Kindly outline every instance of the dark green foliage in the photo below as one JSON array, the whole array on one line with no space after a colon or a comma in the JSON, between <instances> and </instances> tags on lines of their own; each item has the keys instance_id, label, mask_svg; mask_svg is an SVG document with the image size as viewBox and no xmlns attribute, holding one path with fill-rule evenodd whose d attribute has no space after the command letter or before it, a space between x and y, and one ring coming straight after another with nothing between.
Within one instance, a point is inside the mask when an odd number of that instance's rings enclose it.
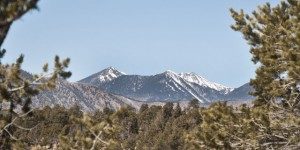
<instances>
[{"instance_id":1,"label":"dark green foliage","mask_svg":"<svg viewBox=\"0 0 300 150\"><path fill-rule=\"evenodd\" d=\"M300 148L296 144L300 142L300 135L298 126L300 119L294 117L292 113L279 114L283 117L263 107L259 107L253 108L246 105L242 105L238 107L228 106L225 101L213 104L207 108L201 107L197 109L183 109L176 117L172 116L166 115L168 119L164 118L163 114L170 111L174 113L177 108L172 109L171 104L167 104L163 107L157 106L153 106L141 112L130 108L122 108L108 114L103 111L98 111L92 114L84 114L78 110L78 106L68 109L57 106L53 108L47 107L41 110L35 110L32 116L24 118L16 123L24 127L35 127L29 131L16 128L14 133L20 140L14 143L14 147L22 146L25 147L57 147L61 148L90 149L94 146L94 149L168 149L172 150L181 149L241 149Z\"/></svg>"},{"instance_id":2,"label":"dark green foliage","mask_svg":"<svg viewBox=\"0 0 300 150\"><path fill-rule=\"evenodd\" d=\"M145 111L149 108L148 104L142 104L139 110L141 114L143 111Z\"/></svg>"},{"instance_id":3,"label":"dark green foliage","mask_svg":"<svg viewBox=\"0 0 300 150\"><path fill-rule=\"evenodd\" d=\"M172 115L173 111L173 107L174 107L173 103L169 102L167 103L163 106L163 110L162 115L163 119L168 120Z\"/></svg>"},{"instance_id":4,"label":"dark green foliage","mask_svg":"<svg viewBox=\"0 0 300 150\"><path fill-rule=\"evenodd\" d=\"M185 122L188 125L190 120L186 120L191 114L184 114L178 104L174 110L172 103L168 103L162 107L160 106L152 106L142 111L137 111L129 107L122 108L117 111L107 111L107 109L90 114L83 115L79 110L77 106L67 109L58 106L52 107L54 108L46 107L41 110L35 110L32 117L27 117L18 123L23 126L37 126L30 131L26 131L19 129L15 132L16 137L20 137L20 141L15 144L15 148L20 145L28 147L51 147L60 145L62 148L71 147L75 148L84 147L90 149L93 145L95 137L92 133L92 131L96 134L101 133L100 137L102 141L97 141L95 145L95 149L102 148L107 148L118 147L122 149L146 149L150 148L163 149L182 149L184 145L184 133L192 129L180 125ZM173 115L176 110L181 113L176 113L176 117Z\"/></svg>"},{"instance_id":5,"label":"dark green foliage","mask_svg":"<svg viewBox=\"0 0 300 150\"><path fill-rule=\"evenodd\" d=\"M199 100L195 99L194 99L190 101L188 105L188 107L192 109L193 108L199 108L200 104L199 105Z\"/></svg>"},{"instance_id":6,"label":"dark green foliage","mask_svg":"<svg viewBox=\"0 0 300 150\"><path fill-rule=\"evenodd\" d=\"M299 109L300 93L299 88L298 88L300 80L300 29L299 19L300 7L300 1L296 0L283 1L274 7L273 7L268 3L259 7L251 15L245 14L242 9L239 13L231 8L231 13L236 23L231 27L236 31L241 32L251 47L250 51L252 55L253 62L259 64L259 66L257 70L255 79L252 79L250 83L255 90L252 94L256 97L255 106L270 105L278 104L279 103L288 109Z\"/></svg>"},{"instance_id":7,"label":"dark green foliage","mask_svg":"<svg viewBox=\"0 0 300 150\"><path fill-rule=\"evenodd\" d=\"M182 115L182 110L179 103L178 104L177 102L176 107L173 112L173 117L176 118Z\"/></svg>"}]
</instances>

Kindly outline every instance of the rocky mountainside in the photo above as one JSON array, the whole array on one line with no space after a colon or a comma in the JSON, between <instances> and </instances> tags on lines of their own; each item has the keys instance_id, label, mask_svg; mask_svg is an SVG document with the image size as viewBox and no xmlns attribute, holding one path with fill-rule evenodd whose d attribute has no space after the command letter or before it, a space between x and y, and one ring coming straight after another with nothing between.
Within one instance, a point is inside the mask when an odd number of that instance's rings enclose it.
<instances>
[{"instance_id":1,"label":"rocky mountainside","mask_svg":"<svg viewBox=\"0 0 300 150\"><path fill-rule=\"evenodd\" d=\"M182 73L178 74L174 72L170 71L166 71L160 74L148 76L132 75L127 75L123 73L112 67L110 67L102 71L77 82L80 83L95 86L107 92L116 94L146 102L163 101L163 102L170 101L175 101L197 99L203 103L209 103L214 101L225 100L238 100L233 96L237 96L241 90L236 90L217 83L212 82L194 73ZM248 94L244 92L240 96L247 99ZM103 78L105 77L114 77L112 78Z\"/></svg>"},{"instance_id":2,"label":"rocky mountainside","mask_svg":"<svg viewBox=\"0 0 300 150\"><path fill-rule=\"evenodd\" d=\"M103 91L96 87L78 83L71 83L64 80L60 80L57 85L56 89L49 91L45 91L41 93L33 99L33 107L39 107L59 105L63 106L68 108L76 105L80 106L84 111L93 111L99 109L103 109L104 107L108 107L114 109L120 108L121 106L125 106L129 105L133 107L137 108L141 105L140 102L135 101L124 97L108 93Z\"/></svg>"},{"instance_id":3,"label":"rocky mountainside","mask_svg":"<svg viewBox=\"0 0 300 150\"><path fill-rule=\"evenodd\" d=\"M251 84L247 83L235 89L226 95L225 99L228 100L232 100L245 101L255 98L252 96L248 94L252 91L253 91L253 88L249 85Z\"/></svg>"}]
</instances>

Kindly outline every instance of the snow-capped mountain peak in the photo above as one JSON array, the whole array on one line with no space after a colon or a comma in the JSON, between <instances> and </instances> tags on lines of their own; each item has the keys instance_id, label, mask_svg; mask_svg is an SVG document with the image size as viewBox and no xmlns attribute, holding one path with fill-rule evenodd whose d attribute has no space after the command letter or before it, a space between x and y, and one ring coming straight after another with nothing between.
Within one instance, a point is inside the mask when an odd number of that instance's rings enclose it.
<instances>
[{"instance_id":1,"label":"snow-capped mountain peak","mask_svg":"<svg viewBox=\"0 0 300 150\"><path fill-rule=\"evenodd\" d=\"M177 74L177 73L171 70L167 70L163 73L168 74Z\"/></svg>"},{"instance_id":2,"label":"snow-capped mountain peak","mask_svg":"<svg viewBox=\"0 0 300 150\"><path fill-rule=\"evenodd\" d=\"M123 75L127 75L125 73L121 72L116 69L112 67L109 67L105 69L88 77L83 79L77 82L79 82L89 84L95 85L105 83L113 80L114 79L115 79Z\"/></svg>"},{"instance_id":3,"label":"snow-capped mountain peak","mask_svg":"<svg viewBox=\"0 0 300 150\"><path fill-rule=\"evenodd\" d=\"M162 73L162 74L166 76L173 77L178 77L178 74L176 72L169 70L166 71Z\"/></svg>"},{"instance_id":4,"label":"snow-capped mountain peak","mask_svg":"<svg viewBox=\"0 0 300 150\"><path fill-rule=\"evenodd\" d=\"M190 72L192 73L183 73L177 74L184 79L189 82L198 84L202 86L208 87L214 89L218 91L225 91L223 92L227 93L233 90L232 88L226 86L213 82L210 81L201 76L196 74L197 73Z\"/></svg>"},{"instance_id":5,"label":"snow-capped mountain peak","mask_svg":"<svg viewBox=\"0 0 300 150\"><path fill-rule=\"evenodd\" d=\"M162 74L166 76L167 77L168 77L176 82L181 85L183 84L181 80L182 80L182 76L181 78L176 72L169 70L166 71L162 73Z\"/></svg>"},{"instance_id":6,"label":"snow-capped mountain peak","mask_svg":"<svg viewBox=\"0 0 300 150\"><path fill-rule=\"evenodd\" d=\"M116 69L112 67L109 67L103 70L99 73L98 77L101 83L102 82L107 82L112 80L120 76L125 75L125 73L121 72Z\"/></svg>"}]
</instances>

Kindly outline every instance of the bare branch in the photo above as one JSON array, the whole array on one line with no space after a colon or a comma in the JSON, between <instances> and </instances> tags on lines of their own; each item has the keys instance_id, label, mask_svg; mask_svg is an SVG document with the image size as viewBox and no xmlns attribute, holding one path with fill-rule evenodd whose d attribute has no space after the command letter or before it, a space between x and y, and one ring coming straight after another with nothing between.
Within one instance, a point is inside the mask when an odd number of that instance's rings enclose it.
<instances>
[{"instance_id":1,"label":"bare branch","mask_svg":"<svg viewBox=\"0 0 300 150\"><path fill-rule=\"evenodd\" d=\"M51 73L42 75L41 76L30 83L31 86L36 85L42 85L45 83L39 83L40 80L47 78L47 76L50 76L54 74L55 73ZM13 92L21 90L25 88L24 84L23 86L15 88L9 90L9 92Z\"/></svg>"},{"instance_id":2,"label":"bare branch","mask_svg":"<svg viewBox=\"0 0 300 150\"><path fill-rule=\"evenodd\" d=\"M99 138L97 134L94 133L96 132L94 132L90 129L88 127L88 129L95 137L96 138L100 141L106 145L110 144L104 141L100 138ZM102 131L99 132L102 133Z\"/></svg>"},{"instance_id":3,"label":"bare branch","mask_svg":"<svg viewBox=\"0 0 300 150\"><path fill-rule=\"evenodd\" d=\"M97 142L98 140L99 138L100 140L100 136L102 133L102 131L100 131L93 141L93 144L90 150L94 150Z\"/></svg>"},{"instance_id":4,"label":"bare branch","mask_svg":"<svg viewBox=\"0 0 300 150\"><path fill-rule=\"evenodd\" d=\"M26 116L33 111L33 109L24 114L18 116L14 118L11 122L6 125L0 130L0 134L4 133L2 132L4 131L8 133L12 139L16 140L18 138L16 138L6 129L9 127L13 125L14 125L19 128L22 129L27 130L31 130L37 126L37 125L34 127L30 129L31 128L25 128L20 126L16 124L15 125L15 121L19 118L25 117Z\"/></svg>"},{"instance_id":5,"label":"bare branch","mask_svg":"<svg viewBox=\"0 0 300 150\"><path fill-rule=\"evenodd\" d=\"M9 134L9 135L12 139L18 141L16 140L20 140L19 139L15 137L5 128L4 131Z\"/></svg>"}]
</instances>

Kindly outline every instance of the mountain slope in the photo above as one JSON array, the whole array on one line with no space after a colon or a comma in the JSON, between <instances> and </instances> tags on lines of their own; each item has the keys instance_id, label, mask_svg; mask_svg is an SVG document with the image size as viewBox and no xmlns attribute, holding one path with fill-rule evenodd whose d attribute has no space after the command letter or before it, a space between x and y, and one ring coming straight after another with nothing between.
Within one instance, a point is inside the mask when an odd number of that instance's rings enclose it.
<instances>
[{"instance_id":1,"label":"mountain slope","mask_svg":"<svg viewBox=\"0 0 300 150\"><path fill-rule=\"evenodd\" d=\"M172 73L168 72L152 76L125 75L121 76L110 82L98 85L97 86L106 91L109 92L144 101L163 101L182 100L187 98L192 99L193 97L186 89L182 83L182 79L175 78Z\"/></svg>"},{"instance_id":2,"label":"mountain slope","mask_svg":"<svg viewBox=\"0 0 300 150\"><path fill-rule=\"evenodd\" d=\"M110 94L92 86L76 83L71 83L64 80L59 80L57 87L53 90L49 91L45 91L41 93L33 99L33 107L39 107L59 105L63 106L68 108L76 104L80 106L84 111L93 111L99 109L103 109L104 107L108 107L114 109L120 108L121 106L125 106L130 105L137 108L140 106L134 101L124 97Z\"/></svg>"},{"instance_id":3,"label":"mountain slope","mask_svg":"<svg viewBox=\"0 0 300 150\"><path fill-rule=\"evenodd\" d=\"M225 98L227 100L237 101L237 100L241 101L245 101L254 99L254 97L250 95L250 92L254 90L250 85L251 84L247 83L235 89L226 95Z\"/></svg>"}]
</instances>

